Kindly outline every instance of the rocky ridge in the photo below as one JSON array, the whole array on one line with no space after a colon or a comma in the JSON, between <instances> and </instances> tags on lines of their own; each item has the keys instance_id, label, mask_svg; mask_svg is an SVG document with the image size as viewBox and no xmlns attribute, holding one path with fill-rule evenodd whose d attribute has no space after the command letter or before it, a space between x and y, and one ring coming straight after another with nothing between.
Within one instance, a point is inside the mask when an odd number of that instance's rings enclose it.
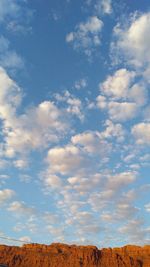
<instances>
[{"instance_id":1,"label":"rocky ridge","mask_svg":"<svg viewBox=\"0 0 150 267\"><path fill-rule=\"evenodd\" d=\"M138 246L133 246L129 245L121 248L108 248L99 250L96 246L83 246L69 245L57 243L54 243L50 245L30 244L24 245L20 247L0 245L0 264L5 264L10 267L150 267L150 246L146 246L142 247Z\"/></svg>"}]
</instances>

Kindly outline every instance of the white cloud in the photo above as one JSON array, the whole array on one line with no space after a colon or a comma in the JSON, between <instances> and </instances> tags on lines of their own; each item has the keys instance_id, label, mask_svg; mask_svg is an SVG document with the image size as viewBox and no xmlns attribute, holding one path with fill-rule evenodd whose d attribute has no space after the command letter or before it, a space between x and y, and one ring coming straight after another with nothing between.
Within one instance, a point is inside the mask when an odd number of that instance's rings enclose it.
<instances>
[{"instance_id":1,"label":"white cloud","mask_svg":"<svg viewBox=\"0 0 150 267\"><path fill-rule=\"evenodd\" d=\"M91 190L95 190L101 186L102 186L103 182L103 178L102 174L98 173L94 173L90 175L86 174L85 176L81 175L75 176L70 177L67 179L72 188L77 191L80 195L84 195L89 193L93 191Z\"/></svg>"},{"instance_id":2,"label":"white cloud","mask_svg":"<svg viewBox=\"0 0 150 267\"><path fill-rule=\"evenodd\" d=\"M66 37L66 41L69 43L73 43L73 46L75 50L83 50L83 51L86 55L90 57L97 46L99 46L101 43L100 35L102 30L103 24L103 22L96 16L92 16L94 17L89 17L86 22L83 22L77 25L74 32L70 32Z\"/></svg>"},{"instance_id":3,"label":"white cloud","mask_svg":"<svg viewBox=\"0 0 150 267\"><path fill-rule=\"evenodd\" d=\"M28 243L31 243L32 242L30 237L28 236L23 236L19 238L20 241L26 243L24 244Z\"/></svg>"},{"instance_id":4,"label":"white cloud","mask_svg":"<svg viewBox=\"0 0 150 267\"><path fill-rule=\"evenodd\" d=\"M0 205L4 204L9 200L15 195L15 192L13 190L7 189L3 189L5 190L0 190Z\"/></svg>"},{"instance_id":5,"label":"white cloud","mask_svg":"<svg viewBox=\"0 0 150 267\"><path fill-rule=\"evenodd\" d=\"M35 209L33 207L29 207L23 202L15 201L11 203L8 208L8 211L12 212L16 215L18 216L19 214L19 216L22 215L31 216L35 214Z\"/></svg>"},{"instance_id":6,"label":"white cloud","mask_svg":"<svg viewBox=\"0 0 150 267\"><path fill-rule=\"evenodd\" d=\"M144 206L146 211L149 212L150 212L150 203L148 203Z\"/></svg>"},{"instance_id":7,"label":"white cloud","mask_svg":"<svg viewBox=\"0 0 150 267\"><path fill-rule=\"evenodd\" d=\"M15 69L22 68L24 65L23 59L22 59L20 55L19 55L12 49L11 49L9 40L4 37L5 36L0 36L0 65L4 67L5 68L11 69Z\"/></svg>"},{"instance_id":8,"label":"white cloud","mask_svg":"<svg viewBox=\"0 0 150 267\"><path fill-rule=\"evenodd\" d=\"M133 71L129 71L126 69L119 69L112 75L107 77L105 81L104 82L100 84L100 94L96 99L97 103L97 107L103 110L107 110L110 119L116 121L125 121L130 120L136 117L138 114L140 110L147 102L147 96L148 94L145 83L140 81L137 83L135 79L137 78L136 73Z\"/></svg>"},{"instance_id":9,"label":"white cloud","mask_svg":"<svg viewBox=\"0 0 150 267\"><path fill-rule=\"evenodd\" d=\"M74 84L75 89L79 90L83 88L87 87L87 81L84 77L83 79L81 79L75 82L75 86Z\"/></svg>"},{"instance_id":10,"label":"white cloud","mask_svg":"<svg viewBox=\"0 0 150 267\"><path fill-rule=\"evenodd\" d=\"M58 172L62 174L68 174L78 170L79 168L83 168L86 166L87 162L86 158L83 155L81 150L75 146L73 145L68 145L64 147L57 147L53 148L48 151L48 155L47 160L50 165L50 172L54 172L56 173Z\"/></svg>"},{"instance_id":11,"label":"white cloud","mask_svg":"<svg viewBox=\"0 0 150 267\"><path fill-rule=\"evenodd\" d=\"M19 160L15 160L13 163L15 167L19 169L23 169L27 168L29 163L27 159L17 159Z\"/></svg>"},{"instance_id":12,"label":"white cloud","mask_svg":"<svg viewBox=\"0 0 150 267\"><path fill-rule=\"evenodd\" d=\"M47 189L51 188L54 189L60 189L62 185L62 182L59 176L52 174L48 171L47 171L44 176L44 182Z\"/></svg>"},{"instance_id":13,"label":"white cloud","mask_svg":"<svg viewBox=\"0 0 150 267\"><path fill-rule=\"evenodd\" d=\"M136 216L139 211L139 209L135 207L130 204L126 203L121 203L117 204L114 208L113 212L103 212L101 216L101 219L106 222L109 223L113 223L115 222L120 223L128 218L128 220L131 219Z\"/></svg>"},{"instance_id":14,"label":"white cloud","mask_svg":"<svg viewBox=\"0 0 150 267\"><path fill-rule=\"evenodd\" d=\"M138 112L138 108L136 104L135 103L125 102L109 102L108 107L108 111L110 119L111 119L115 121L126 121L132 119L137 116Z\"/></svg>"},{"instance_id":15,"label":"white cloud","mask_svg":"<svg viewBox=\"0 0 150 267\"><path fill-rule=\"evenodd\" d=\"M100 85L101 93L102 91L104 95L109 97L113 97L114 99L118 99L127 98L129 91L129 89L135 77L135 72L131 72L126 69L118 69L113 76L108 76L106 80L101 84Z\"/></svg>"},{"instance_id":16,"label":"white cloud","mask_svg":"<svg viewBox=\"0 0 150 267\"><path fill-rule=\"evenodd\" d=\"M132 131L131 131L133 135L134 136L137 143L137 144L142 145L150 145L150 123L146 123L142 122L142 123L137 124L133 126Z\"/></svg>"},{"instance_id":17,"label":"white cloud","mask_svg":"<svg viewBox=\"0 0 150 267\"><path fill-rule=\"evenodd\" d=\"M126 235L127 241L128 242L134 242L138 244L141 244L146 243L146 238L149 233L150 233L150 229L144 227L144 221L138 218L135 220L131 220L123 226L121 226L118 230L120 234Z\"/></svg>"},{"instance_id":18,"label":"white cloud","mask_svg":"<svg viewBox=\"0 0 150 267\"><path fill-rule=\"evenodd\" d=\"M17 86L15 82L7 75L6 71L2 68L0 68L0 84L1 88L0 95L0 101L1 107L0 112L0 116L3 120L4 119L11 116L10 115L9 112L11 108L11 115L13 115L16 110L16 107L20 104L22 97L21 89Z\"/></svg>"},{"instance_id":19,"label":"white cloud","mask_svg":"<svg viewBox=\"0 0 150 267\"><path fill-rule=\"evenodd\" d=\"M18 68L17 69L23 68L24 64L23 59L14 51L10 51L12 50L8 51L4 54L2 55L1 53L0 58L0 64L5 68L14 69Z\"/></svg>"},{"instance_id":20,"label":"white cloud","mask_svg":"<svg viewBox=\"0 0 150 267\"><path fill-rule=\"evenodd\" d=\"M106 141L101 139L98 132L93 132L88 131L90 132L84 132L81 134L76 135L71 138L72 143L75 145L80 145L85 151L86 152L93 154L94 157L94 154L98 154L102 156L103 157L107 155L108 155L111 150L111 144L110 144Z\"/></svg>"},{"instance_id":21,"label":"white cloud","mask_svg":"<svg viewBox=\"0 0 150 267\"><path fill-rule=\"evenodd\" d=\"M33 15L33 10L29 9L28 9L26 0L21 1L15 0L1 0L0 3L0 23L4 26L6 30L10 31L12 33L21 33L23 34L31 32L32 28L29 25L31 19Z\"/></svg>"},{"instance_id":22,"label":"white cloud","mask_svg":"<svg viewBox=\"0 0 150 267\"><path fill-rule=\"evenodd\" d=\"M44 221L48 224L55 224L59 223L59 216L56 214L49 212L45 212L43 215L43 217Z\"/></svg>"},{"instance_id":23,"label":"white cloud","mask_svg":"<svg viewBox=\"0 0 150 267\"><path fill-rule=\"evenodd\" d=\"M105 123L106 129L102 132L100 133L100 137L105 139L105 138L107 139L116 138L118 142L120 142L124 141L125 135L126 133L122 125L118 123L114 124L112 121L108 120L107 119Z\"/></svg>"},{"instance_id":24,"label":"white cloud","mask_svg":"<svg viewBox=\"0 0 150 267\"><path fill-rule=\"evenodd\" d=\"M65 105L66 112L69 112L67 113L77 117L78 118L82 121L84 120L83 106L81 100L73 95L68 91L66 90L62 95L57 93L57 94L54 95L55 99L59 102L64 103ZM81 87L81 84L80 85ZM82 85L83 87L83 84Z\"/></svg>"},{"instance_id":25,"label":"white cloud","mask_svg":"<svg viewBox=\"0 0 150 267\"><path fill-rule=\"evenodd\" d=\"M106 210L112 208L112 209L116 208L116 204L120 203L121 205L121 201L124 204L129 202L127 198L123 197L123 193L129 185L131 185L136 181L137 177L137 173L133 171L129 171L131 172L122 172L114 174L101 174L101 179L99 185L101 186L97 186L90 196L88 200L88 202L91 206L93 210L97 212L101 210Z\"/></svg>"},{"instance_id":26,"label":"white cloud","mask_svg":"<svg viewBox=\"0 0 150 267\"><path fill-rule=\"evenodd\" d=\"M48 225L46 229L47 229L47 233L49 233L53 236L54 236L55 243L57 240L57 242L61 242L64 243L65 239L65 234L64 227L60 227L60 226L58 227L50 225Z\"/></svg>"},{"instance_id":27,"label":"white cloud","mask_svg":"<svg viewBox=\"0 0 150 267\"><path fill-rule=\"evenodd\" d=\"M36 107L33 107L29 109L26 109L26 113L19 115L17 114L17 110L21 103L23 96L21 89L17 86L15 82L8 76L4 69L0 68L0 84L1 88L0 95L0 117L2 121L2 129L4 138L4 142L3 146L4 154L9 157L13 157L17 152L21 153L25 153L33 149L44 148L57 141L65 133L69 126L67 119L67 113L63 110L59 110L55 104L51 101L45 101L40 104Z\"/></svg>"},{"instance_id":28,"label":"white cloud","mask_svg":"<svg viewBox=\"0 0 150 267\"><path fill-rule=\"evenodd\" d=\"M96 99L97 103L97 107L101 109L106 109L107 107L107 98L105 96L99 95Z\"/></svg>"},{"instance_id":29,"label":"white cloud","mask_svg":"<svg viewBox=\"0 0 150 267\"><path fill-rule=\"evenodd\" d=\"M112 13L112 1L110 0L97 0L96 4L95 5L95 10L97 14L104 13L102 14L106 14L108 15Z\"/></svg>"},{"instance_id":30,"label":"white cloud","mask_svg":"<svg viewBox=\"0 0 150 267\"><path fill-rule=\"evenodd\" d=\"M10 130L5 133L6 147L6 156L13 156L17 152L22 153L32 149L37 149L41 147L45 148L47 146L58 141L59 137L65 132L68 126L66 122L65 122L63 118L63 114L51 101L47 101L42 103L37 107L30 109L27 113L22 115L18 117L14 117L12 121L6 120L5 124L9 123Z\"/></svg>"},{"instance_id":31,"label":"white cloud","mask_svg":"<svg viewBox=\"0 0 150 267\"><path fill-rule=\"evenodd\" d=\"M100 90L105 96L106 97L111 99L112 100L127 100L130 102L134 102L139 106L140 106L144 105L147 101L147 95L146 84L140 83L142 82L137 83L135 82L136 74L134 71L129 71L126 69L118 69L112 76L108 76L106 80L104 82L100 84ZM101 97L98 102L103 103L103 101L105 105L106 100L102 101L102 96L99 97Z\"/></svg>"},{"instance_id":32,"label":"white cloud","mask_svg":"<svg viewBox=\"0 0 150 267\"><path fill-rule=\"evenodd\" d=\"M123 53L125 61L127 59L129 63L134 65L135 66L141 66L146 64L144 63L150 63L150 56L148 52L149 51L150 43L150 30L149 26L150 20L150 14L149 12L147 13L139 14L135 13L130 20L130 24L126 27L122 27L119 25L116 26L114 30L114 35L116 39L117 40L113 43L113 47L114 53L116 49L118 49L120 57L121 57L122 52Z\"/></svg>"},{"instance_id":33,"label":"white cloud","mask_svg":"<svg viewBox=\"0 0 150 267\"><path fill-rule=\"evenodd\" d=\"M122 189L123 189L125 185L126 186L132 183L136 180L137 176L137 173L135 172L125 172L117 174L116 174L109 177L108 176L108 181L107 181L106 186L109 190L112 189L110 190L115 190L115 191L121 188Z\"/></svg>"}]
</instances>

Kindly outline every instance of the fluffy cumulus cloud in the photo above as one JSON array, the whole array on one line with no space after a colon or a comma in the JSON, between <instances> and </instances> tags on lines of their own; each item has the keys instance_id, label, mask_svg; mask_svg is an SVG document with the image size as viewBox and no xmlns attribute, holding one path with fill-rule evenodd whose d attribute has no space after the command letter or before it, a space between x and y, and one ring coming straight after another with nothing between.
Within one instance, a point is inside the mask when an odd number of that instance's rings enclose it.
<instances>
[{"instance_id":1,"label":"fluffy cumulus cloud","mask_svg":"<svg viewBox=\"0 0 150 267\"><path fill-rule=\"evenodd\" d=\"M110 120L117 122L122 122L127 121L132 119L138 115L138 108L136 104L131 102L125 102L107 101L107 99L103 96L99 95L97 98L97 104L98 108L102 109L106 109L108 113Z\"/></svg>"},{"instance_id":2,"label":"fluffy cumulus cloud","mask_svg":"<svg viewBox=\"0 0 150 267\"><path fill-rule=\"evenodd\" d=\"M13 157L17 152L21 153L25 153L29 150L37 148L49 146L50 143L57 142L61 135L63 135L68 127L68 124L65 120L63 114L64 114L63 110L60 111L55 104L51 101L45 101L39 104L38 106L27 109L26 113L22 114L18 114L17 110L21 103L23 95L20 88L16 84L7 74L5 70L2 67L0 70L0 85L1 83L0 101L1 105L0 110L0 117L2 121L2 129L4 136L3 146L4 154L9 157ZM20 168L26 165L24 161L16 161L14 164Z\"/></svg>"},{"instance_id":3,"label":"fluffy cumulus cloud","mask_svg":"<svg viewBox=\"0 0 150 267\"><path fill-rule=\"evenodd\" d=\"M108 76L104 82L100 84L100 93L101 93L97 98L97 106L101 109L107 110L109 115L110 119L116 121L126 121L132 119L137 116L141 107L146 105L148 92L146 86L146 84L142 82L136 82L136 73L133 71L129 71L126 69L118 69L112 76Z\"/></svg>"},{"instance_id":4,"label":"fluffy cumulus cloud","mask_svg":"<svg viewBox=\"0 0 150 267\"><path fill-rule=\"evenodd\" d=\"M128 97L129 89L131 86L135 77L135 72L131 71L131 72L126 69L119 69L113 74L115 75L109 76L107 77L106 81L104 81L101 85L100 83L100 88L104 95L116 99L126 98Z\"/></svg>"},{"instance_id":5,"label":"fluffy cumulus cloud","mask_svg":"<svg viewBox=\"0 0 150 267\"><path fill-rule=\"evenodd\" d=\"M47 159L50 164L50 170L53 172L64 174L67 174L71 172L75 171L81 167L85 167L87 162L85 161L87 161L82 154L82 152L80 149L73 145L68 145L64 147L58 147L50 149L48 153L48 157Z\"/></svg>"},{"instance_id":6,"label":"fluffy cumulus cloud","mask_svg":"<svg viewBox=\"0 0 150 267\"><path fill-rule=\"evenodd\" d=\"M122 103L116 102L109 102L108 107L108 111L110 118L111 119L115 121L127 121L135 117L136 117L137 113L138 113L138 109L135 103L121 102Z\"/></svg>"},{"instance_id":7,"label":"fluffy cumulus cloud","mask_svg":"<svg viewBox=\"0 0 150 267\"><path fill-rule=\"evenodd\" d=\"M149 25L150 21L150 14L149 12L147 13L139 14L137 13L133 14L128 25L124 27L119 24L115 27L114 31L114 35L116 39L116 40L112 45L114 50L117 48L120 55L123 53L128 61L129 61L129 63L135 66L142 66L148 63L149 65L150 61L150 57L148 52L150 44L150 37L149 39L150 33Z\"/></svg>"},{"instance_id":8,"label":"fluffy cumulus cloud","mask_svg":"<svg viewBox=\"0 0 150 267\"><path fill-rule=\"evenodd\" d=\"M91 16L93 17L89 17L86 22L83 22L79 24L75 27L75 31L71 32L66 36L66 40L68 43L72 43L75 50L83 50L83 51L86 55L90 57L95 49L95 48L101 44L101 33L103 26L103 22L96 16Z\"/></svg>"},{"instance_id":9,"label":"fluffy cumulus cloud","mask_svg":"<svg viewBox=\"0 0 150 267\"><path fill-rule=\"evenodd\" d=\"M111 151L111 144L110 144L106 141L100 138L102 137L98 136L101 135L97 132L84 132L86 133L79 134L75 136L72 137L72 140L73 144L81 146L85 151L86 152L93 154L98 154L104 157L105 156Z\"/></svg>"},{"instance_id":10,"label":"fluffy cumulus cloud","mask_svg":"<svg viewBox=\"0 0 150 267\"><path fill-rule=\"evenodd\" d=\"M150 145L150 123L147 123L144 122L137 124L133 126L132 131L133 136L134 136L137 143L137 144L142 145Z\"/></svg>"}]
</instances>

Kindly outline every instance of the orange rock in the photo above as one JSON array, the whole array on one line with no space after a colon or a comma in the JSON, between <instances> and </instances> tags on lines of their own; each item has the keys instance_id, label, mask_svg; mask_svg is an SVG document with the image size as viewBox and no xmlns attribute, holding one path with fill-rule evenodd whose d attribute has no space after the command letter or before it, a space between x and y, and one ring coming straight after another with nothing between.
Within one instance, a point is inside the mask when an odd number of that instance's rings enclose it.
<instances>
[{"instance_id":1,"label":"orange rock","mask_svg":"<svg viewBox=\"0 0 150 267\"><path fill-rule=\"evenodd\" d=\"M129 245L121 248L117 248L111 249L111 248L99 250L96 246L83 246L69 245L58 243L54 243L50 245L32 244L28 244L21 247L13 247L1 245L0 248L0 263L8 265L10 267L150 267L150 246L146 246L142 247Z\"/></svg>"}]
</instances>

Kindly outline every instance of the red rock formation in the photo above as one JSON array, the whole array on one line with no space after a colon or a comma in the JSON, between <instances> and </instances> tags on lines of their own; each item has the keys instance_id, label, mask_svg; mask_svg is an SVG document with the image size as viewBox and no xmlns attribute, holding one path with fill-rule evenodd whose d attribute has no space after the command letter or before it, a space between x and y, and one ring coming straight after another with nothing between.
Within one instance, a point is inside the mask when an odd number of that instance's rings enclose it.
<instances>
[{"instance_id":1,"label":"red rock formation","mask_svg":"<svg viewBox=\"0 0 150 267\"><path fill-rule=\"evenodd\" d=\"M0 263L6 264L10 267L150 267L150 246L141 247L137 246L126 246L122 248L106 249L98 250L98 248L94 246L85 246L67 245L58 243L54 243L50 245L43 245L35 244L25 245L22 247L13 247L1 245L0 248Z\"/></svg>"}]
</instances>

